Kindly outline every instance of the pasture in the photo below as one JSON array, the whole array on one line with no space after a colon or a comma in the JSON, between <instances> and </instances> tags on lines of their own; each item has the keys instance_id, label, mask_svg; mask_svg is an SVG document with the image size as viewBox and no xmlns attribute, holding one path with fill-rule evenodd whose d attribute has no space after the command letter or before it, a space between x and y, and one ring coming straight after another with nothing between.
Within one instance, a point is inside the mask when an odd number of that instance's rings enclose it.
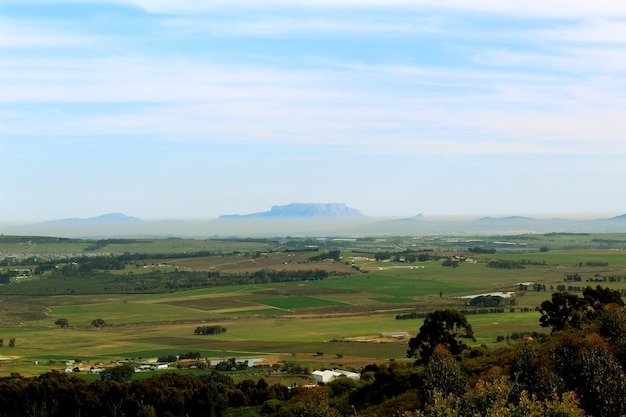
<instances>
[{"instance_id":1,"label":"pasture","mask_svg":"<svg viewBox=\"0 0 626 417\"><path fill-rule=\"evenodd\" d=\"M378 338L381 332L405 332L415 336L422 320L396 320L396 315L413 312L428 312L438 308L468 308L462 296L512 290L516 303L512 312L467 315L479 344L493 344L498 336L504 336L516 331L547 331L539 326L539 313L532 311L521 312L522 307L533 309L549 297L558 285L602 285L621 290L626 289L626 252L617 249L622 236L533 236L533 245L489 254L471 254L472 260L450 268L435 260L410 263L395 260L373 261L373 246L378 242L366 241L363 247L342 250L343 260L338 262L310 262L308 258L321 252L303 251L260 252L285 242L218 242L169 239L108 244L99 249L152 254L183 253L183 249L221 252L191 257L159 257L128 263L123 270L97 273L87 276L67 276L43 275L0 286L0 337L4 342L0 350L0 374L15 372L34 374L51 369L64 369L63 360L78 358L87 363L108 363L129 358L153 358L195 351L208 358L266 358L268 364L277 361L293 361L315 367L350 366L357 368L368 363L405 359L408 340L389 340ZM217 271L223 274L221 285L151 292L149 283L165 280L184 280L186 269L199 277ZM258 270L304 271L322 268L331 275L324 279L256 283L246 278ZM437 240L440 256L469 256L457 241ZM34 244L21 241L0 245L3 250L19 248L31 251L50 244L58 255L63 251L50 241ZM220 324L228 332L213 336L193 334L195 327ZM434 248L432 238L394 241L402 252L416 244ZM525 263L522 269L504 269L486 267L493 259ZM57 242L65 251L79 252L94 242L63 242ZM547 291L520 290L520 283L538 283L546 286ZM570 245L574 248L539 252L540 245ZM91 325L92 319L104 319L107 326L98 329ZM53 323L60 318L68 319L69 327L61 329ZM581 278L576 284L564 281L569 274ZM7 347L10 338L15 338L15 347ZM227 286L229 277L239 282ZM598 247L610 243L611 248Z\"/></svg>"}]
</instances>

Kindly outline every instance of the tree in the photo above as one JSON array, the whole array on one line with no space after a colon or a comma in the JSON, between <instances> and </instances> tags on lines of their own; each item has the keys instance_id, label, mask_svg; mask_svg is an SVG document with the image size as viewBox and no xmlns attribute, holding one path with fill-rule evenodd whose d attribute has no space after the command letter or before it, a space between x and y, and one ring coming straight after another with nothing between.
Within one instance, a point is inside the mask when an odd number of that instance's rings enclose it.
<instances>
[{"instance_id":1,"label":"tree","mask_svg":"<svg viewBox=\"0 0 626 417\"><path fill-rule=\"evenodd\" d=\"M597 286L595 289L589 286L583 292L583 297L566 292L553 293L551 299L543 302L540 307L541 316L540 323L542 327L551 327L553 333L562 330L570 328L579 329L597 319L602 311L609 305L613 305L623 307L624 303L618 290L614 290Z\"/></svg>"},{"instance_id":2,"label":"tree","mask_svg":"<svg viewBox=\"0 0 626 417\"><path fill-rule=\"evenodd\" d=\"M445 310L438 310L428 314L416 337L410 339L407 356L417 358L416 364L424 364L428 362L436 347L441 344L447 348L452 355L459 355L467 346L463 340L466 339L475 340L471 326L464 315L458 311L453 309L447 309Z\"/></svg>"},{"instance_id":3,"label":"tree","mask_svg":"<svg viewBox=\"0 0 626 417\"><path fill-rule=\"evenodd\" d=\"M59 318L53 323L61 328L64 328L69 326L69 322L68 319L63 318Z\"/></svg>"},{"instance_id":4,"label":"tree","mask_svg":"<svg viewBox=\"0 0 626 417\"><path fill-rule=\"evenodd\" d=\"M138 412L138 417L157 417L157 415L153 406L151 405L145 405L141 406Z\"/></svg>"},{"instance_id":5,"label":"tree","mask_svg":"<svg viewBox=\"0 0 626 417\"><path fill-rule=\"evenodd\" d=\"M448 259L447 259L442 262L442 266L456 268L459 266L459 262L454 260Z\"/></svg>"},{"instance_id":6,"label":"tree","mask_svg":"<svg viewBox=\"0 0 626 417\"><path fill-rule=\"evenodd\" d=\"M552 333L569 328L580 329L588 320L586 313L588 303L585 299L573 294L566 292L558 292L552 294L551 300L547 300L541 303L540 308L541 317L540 318L540 325L543 327L548 327L552 328Z\"/></svg>"},{"instance_id":7,"label":"tree","mask_svg":"<svg viewBox=\"0 0 626 417\"><path fill-rule=\"evenodd\" d=\"M226 332L227 330L226 328L221 326L222 325L214 325L212 326L199 326L194 330L194 334L199 335L218 335Z\"/></svg>"},{"instance_id":8,"label":"tree","mask_svg":"<svg viewBox=\"0 0 626 417\"><path fill-rule=\"evenodd\" d=\"M133 366L129 364L124 364L108 368L100 374L102 381L108 381L108 380L120 382L125 382L130 380L133 376L135 371Z\"/></svg>"},{"instance_id":9,"label":"tree","mask_svg":"<svg viewBox=\"0 0 626 417\"><path fill-rule=\"evenodd\" d=\"M600 315L597 321L598 323L598 333L606 340L607 340L614 349L616 358L625 370L626 368L626 309L622 308L606 308Z\"/></svg>"},{"instance_id":10,"label":"tree","mask_svg":"<svg viewBox=\"0 0 626 417\"><path fill-rule=\"evenodd\" d=\"M512 389L513 396L521 395L522 392L527 392L542 401L552 399L555 393L561 393L565 392L562 376L557 374L554 370L551 362L549 353L544 349L542 345L531 339L528 339L514 347L512 361L509 368L509 376L514 383Z\"/></svg>"},{"instance_id":11,"label":"tree","mask_svg":"<svg viewBox=\"0 0 626 417\"><path fill-rule=\"evenodd\" d=\"M626 405L623 400L626 395L626 387L623 380L625 376L619 363L611 353L608 344L599 338L591 337L590 342L579 351L579 366L576 368L581 376L574 387L580 398L582 407L592 414L599 416L623 416L626 409Z\"/></svg>"},{"instance_id":12,"label":"tree","mask_svg":"<svg viewBox=\"0 0 626 417\"><path fill-rule=\"evenodd\" d=\"M172 363L177 361L178 359L176 355L165 355L157 358L157 362L165 362Z\"/></svg>"},{"instance_id":13,"label":"tree","mask_svg":"<svg viewBox=\"0 0 626 417\"><path fill-rule=\"evenodd\" d=\"M579 408L579 402L575 394L571 392L564 393L562 397L555 395L547 400L540 400L524 391L518 396L512 393L510 384L505 377L493 376L485 380L480 378L469 391L462 396L446 395L438 391L434 392L434 401L426 406L425 411L406 412L401 415L405 417L446 417L477 416L492 417L513 416L536 417L583 417L587 415Z\"/></svg>"},{"instance_id":14,"label":"tree","mask_svg":"<svg viewBox=\"0 0 626 417\"><path fill-rule=\"evenodd\" d=\"M590 331L576 333L564 332L554 336L555 348L550 350L549 355L555 370L561 379L566 390L575 392L580 400L581 406L589 416L604 417L620 416L624 415L626 404L622 401L626 395L625 376L621 366L612 351L612 346L598 335Z\"/></svg>"},{"instance_id":15,"label":"tree","mask_svg":"<svg viewBox=\"0 0 626 417\"><path fill-rule=\"evenodd\" d=\"M106 324L104 320L100 318L98 319L96 319L92 320L91 325L99 329L101 327L106 327Z\"/></svg>"},{"instance_id":16,"label":"tree","mask_svg":"<svg viewBox=\"0 0 626 417\"><path fill-rule=\"evenodd\" d=\"M445 396L451 395L460 396L465 392L465 381L459 365L449 351L442 345L438 345L433 352L429 361L425 368L423 384L423 388L425 391L425 397L432 400L435 392L439 392Z\"/></svg>"},{"instance_id":17,"label":"tree","mask_svg":"<svg viewBox=\"0 0 626 417\"><path fill-rule=\"evenodd\" d=\"M624 301L622 300L620 291L611 289L607 287L603 288L599 284L595 289L589 286L583 291L583 296L592 310L589 311L589 317L593 319L597 318L606 306L613 305L620 307L624 307Z\"/></svg>"},{"instance_id":18,"label":"tree","mask_svg":"<svg viewBox=\"0 0 626 417\"><path fill-rule=\"evenodd\" d=\"M286 408L284 415L291 417L340 417L341 413L331 407L327 392L320 388L316 388L297 389L293 396Z\"/></svg>"}]
</instances>

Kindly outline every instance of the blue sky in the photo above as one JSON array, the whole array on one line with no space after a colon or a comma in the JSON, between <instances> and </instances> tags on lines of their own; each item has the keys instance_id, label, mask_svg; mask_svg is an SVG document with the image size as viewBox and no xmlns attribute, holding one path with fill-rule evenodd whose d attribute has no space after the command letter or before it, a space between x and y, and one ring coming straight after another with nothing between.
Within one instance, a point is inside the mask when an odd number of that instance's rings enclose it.
<instances>
[{"instance_id":1,"label":"blue sky","mask_svg":"<svg viewBox=\"0 0 626 417\"><path fill-rule=\"evenodd\" d=\"M342 202L371 216L516 215L582 215L588 213L625 214L626 194L622 192L626 174L626 2L565 1L339 0L300 1L118 0L3 0L0 6L0 151L4 175L0 187L0 223L93 216L116 211L147 219L213 218L223 214L256 212L292 202Z\"/></svg>"}]
</instances>

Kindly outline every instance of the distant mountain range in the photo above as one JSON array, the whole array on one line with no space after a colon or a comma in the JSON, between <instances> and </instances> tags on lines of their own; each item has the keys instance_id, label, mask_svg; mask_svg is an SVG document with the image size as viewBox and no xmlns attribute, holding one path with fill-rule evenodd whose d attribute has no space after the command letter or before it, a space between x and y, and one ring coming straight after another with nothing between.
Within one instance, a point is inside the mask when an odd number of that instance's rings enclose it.
<instances>
[{"instance_id":1,"label":"distant mountain range","mask_svg":"<svg viewBox=\"0 0 626 417\"><path fill-rule=\"evenodd\" d=\"M290 219L299 218L336 218L359 217L364 217L361 212L342 203L328 203L324 204L314 203L291 203L291 204L279 206L273 206L269 211L253 213L244 215L237 214L225 215L220 216L218 220L249 219L279 219L286 218Z\"/></svg>"},{"instance_id":2,"label":"distant mountain range","mask_svg":"<svg viewBox=\"0 0 626 417\"><path fill-rule=\"evenodd\" d=\"M124 225L145 223L145 221L136 217L128 216L122 213L110 213L95 217L87 218L71 218L54 220L41 223L38 225L47 226L75 226L98 225L109 225L113 224L117 225L126 224Z\"/></svg>"},{"instance_id":3,"label":"distant mountain range","mask_svg":"<svg viewBox=\"0 0 626 417\"><path fill-rule=\"evenodd\" d=\"M0 226L0 233L18 235L34 235L64 237L102 238L111 237L185 237L204 238L208 237L291 236L409 236L440 235L486 235L559 232L572 233L626 233L626 214L614 217L583 220L556 218L547 219L518 216L498 217L486 217L470 220L431 220L421 214L408 218L382 219L364 216L360 211L340 203L295 203L273 207L268 211L248 214L221 215L218 219L194 222L179 220L147 221L120 213L111 213L89 218L70 218L19 226Z\"/></svg>"},{"instance_id":4,"label":"distant mountain range","mask_svg":"<svg viewBox=\"0 0 626 417\"><path fill-rule=\"evenodd\" d=\"M626 232L626 214L614 217L584 220L556 218L543 219L519 216L495 217L485 217L466 221L452 220L448 221L444 220L431 221L420 215L412 218L394 219L382 221L366 225L360 228L363 233L368 234L411 235L444 234L510 234L558 232L565 233L607 233Z\"/></svg>"}]
</instances>

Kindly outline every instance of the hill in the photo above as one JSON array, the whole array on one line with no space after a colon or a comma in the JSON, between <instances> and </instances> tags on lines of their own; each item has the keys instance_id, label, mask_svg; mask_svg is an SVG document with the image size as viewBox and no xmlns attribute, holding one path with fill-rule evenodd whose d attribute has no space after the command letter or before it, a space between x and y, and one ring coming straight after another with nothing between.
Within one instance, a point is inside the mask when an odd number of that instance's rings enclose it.
<instances>
[{"instance_id":1,"label":"hill","mask_svg":"<svg viewBox=\"0 0 626 417\"><path fill-rule=\"evenodd\" d=\"M100 225L109 225L113 224L117 225L124 224L140 224L145 222L137 217L128 216L122 213L109 213L98 216L87 218L71 218L48 221L38 224L42 226L77 226Z\"/></svg>"}]
</instances>

